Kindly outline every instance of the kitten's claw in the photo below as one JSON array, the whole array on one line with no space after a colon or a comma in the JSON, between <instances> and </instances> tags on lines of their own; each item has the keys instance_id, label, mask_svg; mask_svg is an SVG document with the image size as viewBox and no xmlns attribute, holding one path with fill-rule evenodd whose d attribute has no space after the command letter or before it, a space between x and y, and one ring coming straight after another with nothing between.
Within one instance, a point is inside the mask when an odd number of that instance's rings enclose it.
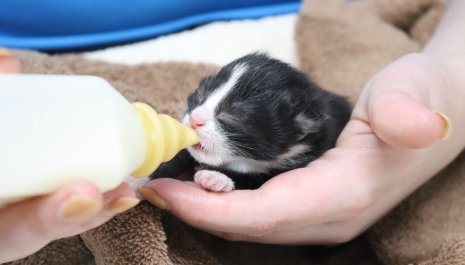
<instances>
[{"instance_id":1,"label":"kitten's claw","mask_svg":"<svg viewBox=\"0 0 465 265\"><path fill-rule=\"evenodd\" d=\"M220 172L207 170L202 170L197 172L194 176L194 180L196 184L200 185L206 189L212 191L218 192L219 191L228 192L234 190L234 184L232 180L228 177Z\"/></svg>"}]
</instances>

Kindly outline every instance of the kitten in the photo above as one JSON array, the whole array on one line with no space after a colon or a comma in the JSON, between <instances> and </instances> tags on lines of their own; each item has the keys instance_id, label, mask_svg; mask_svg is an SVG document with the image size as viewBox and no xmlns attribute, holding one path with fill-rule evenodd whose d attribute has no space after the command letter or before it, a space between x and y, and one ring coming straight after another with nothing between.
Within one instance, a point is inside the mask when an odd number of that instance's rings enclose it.
<instances>
[{"instance_id":1,"label":"kitten","mask_svg":"<svg viewBox=\"0 0 465 265\"><path fill-rule=\"evenodd\" d=\"M209 191L230 191L234 189L257 189L269 179L281 173L297 168L303 167L334 146L340 133L350 118L351 108L345 98L323 90L305 75L287 64L260 53L253 53L238 59L225 66L216 74L204 78L195 92L188 97L187 102L188 107L182 120L184 124L190 126L197 132L200 142L182 151L172 160L162 164L151 176L151 178L176 177L199 164L202 169L195 174L194 181Z\"/></svg>"}]
</instances>

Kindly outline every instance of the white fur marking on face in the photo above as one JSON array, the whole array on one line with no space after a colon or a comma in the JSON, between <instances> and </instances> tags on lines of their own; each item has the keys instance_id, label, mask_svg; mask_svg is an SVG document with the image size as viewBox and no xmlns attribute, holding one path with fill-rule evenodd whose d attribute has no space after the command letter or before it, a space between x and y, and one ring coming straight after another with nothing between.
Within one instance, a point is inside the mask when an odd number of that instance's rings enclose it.
<instances>
[{"instance_id":1,"label":"white fur marking on face","mask_svg":"<svg viewBox=\"0 0 465 265\"><path fill-rule=\"evenodd\" d=\"M247 65L243 64L240 64L235 66L230 76L228 81L222 85L216 90L212 93L202 106L203 106L209 110L209 111L214 112L215 109L222 100L223 100L236 84L238 80L243 74L247 69Z\"/></svg>"},{"instance_id":2,"label":"white fur marking on face","mask_svg":"<svg viewBox=\"0 0 465 265\"><path fill-rule=\"evenodd\" d=\"M215 109L218 104L223 100L236 84L238 80L243 74L247 69L247 64L240 64L235 66L227 82L224 83L212 93L204 103L193 110L190 115L186 115L182 118L182 122L187 125L189 124L189 118L196 112L200 111L207 112L213 115ZM204 116L206 115L201 115Z\"/></svg>"},{"instance_id":3,"label":"white fur marking on face","mask_svg":"<svg viewBox=\"0 0 465 265\"><path fill-rule=\"evenodd\" d=\"M203 150L196 150L190 147L187 149L195 159L200 162L215 166L219 166L224 162L223 158L231 153L231 149L228 145L227 139L223 134L215 123L214 116L215 109L234 87L247 68L247 64L241 64L236 66L235 66L228 80L218 88L208 97L204 103L196 108L189 114L183 118L183 123L189 126L189 121L190 117L195 115L196 119L201 120L203 125L195 129L199 137L200 142L203 147Z\"/></svg>"},{"instance_id":4,"label":"white fur marking on face","mask_svg":"<svg viewBox=\"0 0 465 265\"><path fill-rule=\"evenodd\" d=\"M225 192L229 192L234 190L234 184L232 180L228 177L220 172L207 170L202 170L197 172L194 176L195 183L203 187L208 190L218 192L220 191Z\"/></svg>"}]
</instances>

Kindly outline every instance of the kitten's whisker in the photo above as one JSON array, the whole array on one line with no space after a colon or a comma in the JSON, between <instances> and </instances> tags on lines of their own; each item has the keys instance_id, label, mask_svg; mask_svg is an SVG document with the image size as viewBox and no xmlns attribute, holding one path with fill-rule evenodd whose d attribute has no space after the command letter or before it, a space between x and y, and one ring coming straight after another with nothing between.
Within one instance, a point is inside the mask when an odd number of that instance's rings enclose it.
<instances>
[{"instance_id":1,"label":"kitten's whisker","mask_svg":"<svg viewBox=\"0 0 465 265\"><path fill-rule=\"evenodd\" d=\"M180 95L182 98L182 105L183 111L184 113L187 109L187 103L186 105L188 94L187 87L186 85L185 78L183 78L184 90L184 95Z\"/></svg>"}]
</instances>

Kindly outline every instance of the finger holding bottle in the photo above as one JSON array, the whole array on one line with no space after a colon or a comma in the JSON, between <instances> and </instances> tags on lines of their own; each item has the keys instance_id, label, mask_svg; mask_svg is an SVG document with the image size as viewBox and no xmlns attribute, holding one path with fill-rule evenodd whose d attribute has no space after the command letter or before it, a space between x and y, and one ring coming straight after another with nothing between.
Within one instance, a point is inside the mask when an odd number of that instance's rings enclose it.
<instances>
[{"instance_id":1,"label":"finger holding bottle","mask_svg":"<svg viewBox=\"0 0 465 265\"><path fill-rule=\"evenodd\" d=\"M21 66L18 60L12 58L11 52L8 50L1 47L0 48L0 73L17 73L21 72Z\"/></svg>"},{"instance_id":2,"label":"finger holding bottle","mask_svg":"<svg viewBox=\"0 0 465 265\"><path fill-rule=\"evenodd\" d=\"M102 224L117 214L125 211L137 205L139 200L135 198L134 192L128 185L124 184L109 192L102 194L96 186L88 182L81 181L71 183L50 195L35 197L16 203L8 205L0 210L0 251L0 262L15 260L31 254L38 250L53 240L78 234Z\"/></svg>"}]
</instances>

